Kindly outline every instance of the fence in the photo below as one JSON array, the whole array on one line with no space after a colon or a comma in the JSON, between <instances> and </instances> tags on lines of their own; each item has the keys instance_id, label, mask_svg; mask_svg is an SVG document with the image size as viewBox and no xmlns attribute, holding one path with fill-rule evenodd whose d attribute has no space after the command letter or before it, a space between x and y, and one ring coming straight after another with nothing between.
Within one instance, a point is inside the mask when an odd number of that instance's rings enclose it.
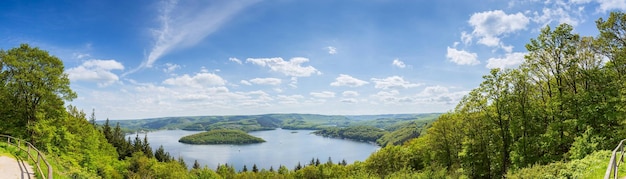
<instances>
[{"instance_id":1,"label":"fence","mask_svg":"<svg viewBox=\"0 0 626 179\"><path fill-rule=\"evenodd\" d=\"M0 137L6 138L6 142L10 145L13 145L20 149L18 150L25 151L27 154L29 159L33 161L40 175L45 179L52 179L53 177L53 173L51 165L49 164L42 153L38 150L30 143L21 139L16 138L6 135L4 135L0 134ZM42 160L45 165L47 169L47 175L44 174L41 166ZM37 156L33 157L31 150L35 151ZM26 149L24 147L25 145Z\"/></svg>"},{"instance_id":2,"label":"fence","mask_svg":"<svg viewBox=\"0 0 626 179\"><path fill-rule=\"evenodd\" d=\"M617 147L613 150L612 155L609 162L605 175L604 179L610 179L612 174L612 178L617 178L619 177L618 172L619 167L624 160L624 143L626 139L622 140L621 140ZM619 158L616 157L618 157L617 155L619 151Z\"/></svg>"}]
</instances>

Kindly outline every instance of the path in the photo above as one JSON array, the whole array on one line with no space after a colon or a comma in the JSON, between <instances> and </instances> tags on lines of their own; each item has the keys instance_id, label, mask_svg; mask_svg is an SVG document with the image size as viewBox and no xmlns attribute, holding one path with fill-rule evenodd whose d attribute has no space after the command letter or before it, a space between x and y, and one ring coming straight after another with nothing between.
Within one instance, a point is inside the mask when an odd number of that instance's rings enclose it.
<instances>
[{"instance_id":1,"label":"path","mask_svg":"<svg viewBox=\"0 0 626 179\"><path fill-rule=\"evenodd\" d=\"M13 158L6 156L0 156L0 178L5 179L34 179L34 171L32 166L22 160L17 160Z\"/></svg>"}]
</instances>

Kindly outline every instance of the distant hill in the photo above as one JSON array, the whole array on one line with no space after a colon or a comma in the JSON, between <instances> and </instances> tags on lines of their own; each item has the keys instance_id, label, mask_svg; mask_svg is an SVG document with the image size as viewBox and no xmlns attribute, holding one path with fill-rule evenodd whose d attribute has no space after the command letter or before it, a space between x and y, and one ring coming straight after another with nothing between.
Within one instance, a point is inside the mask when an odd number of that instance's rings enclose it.
<instances>
[{"instance_id":1,"label":"distant hill","mask_svg":"<svg viewBox=\"0 0 626 179\"><path fill-rule=\"evenodd\" d=\"M392 114L370 115L329 115L307 114L274 114L252 115L211 116L195 116L155 118L128 120L112 120L109 122L113 125L119 122L120 126L123 128L136 131L139 130L157 130L178 129L200 131L204 131L214 129L237 129L245 131L270 130L275 128L294 129L311 129L315 130L327 127L345 127L355 125L360 125L371 126L384 129L403 123L419 119L435 119L442 113L426 113L424 114ZM102 124L105 121L97 121Z\"/></svg>"}]
</instances>

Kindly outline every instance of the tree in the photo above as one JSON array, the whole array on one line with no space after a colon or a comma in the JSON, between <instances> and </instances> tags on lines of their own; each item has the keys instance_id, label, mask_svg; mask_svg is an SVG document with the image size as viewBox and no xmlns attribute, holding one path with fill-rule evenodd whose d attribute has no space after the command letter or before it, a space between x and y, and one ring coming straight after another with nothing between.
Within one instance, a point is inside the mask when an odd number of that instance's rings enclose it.
<instances>
[{"instance_id":1,"label":"tree","mask_svg":"<svg viewBox=\"0 0 626 179\"><path fill-rule=\"evenodd\" d=\"M0 110L0 115L3 121L0 125L0 130L9 132L16 137L27 138L36 143L35 139L42 134L35 134L33 128L37 121L62 117L64 110L64 102L73 100L77 96L70 88L68 75L64 73L64 66L61 60L54 56L49 55L47 51L31 47L27 44L21 44L20 47L14 48L7 51L0 50L0 79L1 93L0 102L7 106L13 106L10 108L4 108ZM13 127L18 127L27 130L17 131Z\"/></svg>"},{"instance_id":2,"label":"tree","mask_svg":"<svg viewBox=\"0 0 626 179\"><path fill-rule=\"evenodd\" d=\"M171 159L171 157L169 153L167 152L165 152L164 148L161 144L158 149L155 151L154 155L157 160L157 161L162 162L169 162Z\"/></svg>"},{"instance_id":3,"label":"tree","mask_svg":"<svg viewBox=\"0 0 626 179\"><path fill-rule=\"evenodd\" d=\"M300 162L297 162L299 163L295 166L294 171L296 171L302 169L302 166Z\"/></svg>"},{"instance_id":4,"label":"tree","mask_svg":"<svg viewBox=\"0 0 626 179\"><path fill-rule=\"evenodd\" d=\"M149 143L147 138L147 134L145 134L142 144L142 150L144 153L148 158L152 158L154 156L153 153L152 149Z\"/></svg>"},{"instance_id":5,"label":"tree","mask_svg":"<svg viewBox=\"0 0 626 179\"><path fill-rule=\"evenodd\" d=\"M197 160L195 160L193 165L192 169L200 169L201 168L200 165Z\"/></svg>"},{"instance_id":6,"label":"tree","mask_svg":"<svg viewBox=\"0 0 626 179\"><path fill-rule=\"evenodd\" d=\"M259 171L256 164L253 164L252 172L253 171L255 173L257 173Z\"/></svg>"},{"instance_id":7,"label":"tree","mask_svg":"<svg viewBox=\"0 0 626 179\"><path fill-rule=\"evenodd\" d=\"M96 108L92 109L92 111L91 115L89 119L91 124L94 126L96 126L96 120L95 113L95 109Z\"/></svg>"},{"instance_id":8,"label":"tree","mask_svg":"<svg viewBox=\"0 0 626 179\"><path fill-rule=\"evenodd\" d=\"M246 165L244 165L242 171L243 172L247 172L248 170Z\"/></svg>"}]
</instances>

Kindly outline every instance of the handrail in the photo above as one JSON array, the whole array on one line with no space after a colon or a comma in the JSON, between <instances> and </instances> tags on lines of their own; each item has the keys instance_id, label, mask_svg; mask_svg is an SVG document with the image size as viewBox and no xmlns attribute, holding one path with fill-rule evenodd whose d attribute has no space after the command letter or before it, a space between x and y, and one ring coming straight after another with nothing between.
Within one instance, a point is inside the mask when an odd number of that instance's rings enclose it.
<instances>
[{"instance_id":1,"label":"handrail","mask_svg":"<svg viewBox=\"0 0 626 179\"><path fill-rule=\"evenodd\" d=\"M610 160L605 174L604 179L610 179L612 173L614 179L619 177L618 174L618 170L620 165L624 160L624 143L626 140L626 139L622 140L621 140L617 147L613 150L612 155ZM616 156L618 151L620 151L619 161L616 161Z\"/></svg>"},{"instance_id":2,"label":"handrail","mask_svg":"<svg viewBox=\"0 0 626 179\"><path fill-rule=\"evenodd\" d=\"M52 179L53 177L53 173L51 165L48 162L45 158L45 156L36 148L30 143L21 139L12 137L13 136L4 135L0 134L0 137L4 137L8 139L5 141L9 144L13 145L20 149L20 150L24 151L28 154L28 158L32 160L35 164L39 172L44 179ZM42 159L47 168L48 173L47 178L44 174L40 165ZM37 154L36 158L34 158L30 151L32 148ZM22 143L24 143L27 147L27 149L22 148Z\"/></svg>"}]
</instances>

